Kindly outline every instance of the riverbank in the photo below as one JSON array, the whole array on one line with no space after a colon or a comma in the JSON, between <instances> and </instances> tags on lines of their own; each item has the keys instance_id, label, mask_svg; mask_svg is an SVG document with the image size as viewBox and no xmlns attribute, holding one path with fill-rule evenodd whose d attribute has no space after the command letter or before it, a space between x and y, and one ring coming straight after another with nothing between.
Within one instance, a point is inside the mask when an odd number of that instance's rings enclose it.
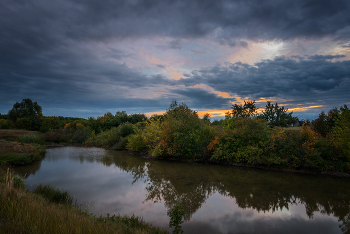
<instances>
[{"instance_id":1,"label":"riverbank","mask_svg":"<svg viewBox=\"0 0 350 234\"><path fill-rule=\"evenodd\" d=\"M164 231L145 223L141 218L135 217L131 217L116 215L108 217L96 217L70 204L58 204L51 202L42 196L26 190L20 186L16 186L15 177L4 167L0 167L0 227L1 233L38 233L36 234L45 233L168 233Z\"/></svg>"},{"instance_id":2,"label":"riverbank","mask_svg":"<svg viewBox=\"0 0 350 234\"><path fill-rule=\"evenodd\" d=\"M0 208L0 225L1 233L168 233L164 231L145 223L141 218L116 215L108 217L97 217L90 214L86 211L81 210L77 207L71 204L57 204L50 202L42 196L24 189L24 184L22 180L11 173L7 165L17 166L29 165L36 161L41 160L45 155L45 146L38 144L38 140L36 136L40 136L41 133L33 131L8 129L4 130L0 128Z\"/></svg>"},{"instance_id":3,"label":"riverbank","mask_svg":"<svg viewBox=\"0 0 350 234\"><path fill-rule=\"evenodd\" d=\"M33 138L37 138L40 134L39 132L23 130L5 129L0 129L0 164L21 165L26 165L42 159L45 155L45 146L38 144L33 141ZM17 141L23 140L21 143ZM28 142L28 135L30 138ZM23 142L24 140L29 143Z\"/></svg>"},{"instance_id":4,"label":"riverbank","mask_svg":"<svg viewBox=\"0 0 350 234\"><path fill-rule=\"evenodd\" d=\"M276 168L263 166L259 165L255 165L240 163L227 162L215 160L213 160L209 158L205 159L206 158L195 159L187 158L165 157L155 157L150 154L146 152L127 150L128 154L137 156L144 159L149 159L163 161L161 160L174 161L179 161L189 163L200 163L216 165L223 165L237 167L243 167L259 169L265 170L278 171L297 173L305 174L320 175L324 175L342 178L350 178L350 174L349 173L333 171L310 170L303 169L297 170L299 169L287 168ZM112 150L114 149L107 148L107 149Z\"/></svg>"}]
</instances>

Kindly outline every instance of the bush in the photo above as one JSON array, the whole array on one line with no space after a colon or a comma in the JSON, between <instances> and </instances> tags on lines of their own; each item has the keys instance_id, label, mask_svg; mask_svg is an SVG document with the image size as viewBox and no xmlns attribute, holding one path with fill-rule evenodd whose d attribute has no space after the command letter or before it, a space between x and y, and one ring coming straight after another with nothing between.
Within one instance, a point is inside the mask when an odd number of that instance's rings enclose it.
<instances>
[{"instance_id":1,"label":"bush","mask_svg":"<svg viewBox=\"0 0 350 234\"><path fill-rule=\"evenodd\" d=\"M56 130L51 130L45 133L43 137L43 141L48 142L60 143L63 142L69 142L69 137L68 133L66 133L64 129L58 129Z\"/></svg>"},{"instance_id":2,"label":"bush","mask_svg":"<svg viewBox=\"0 0 350 234\"><path fill-rule=\"evenodd\" d=\"M120 125L116 128L117 127L114 127L109 130L100 133L100 134L96 135L93 133L90 138L86 139L86 144L91 146L95 146L110 147L114 145L119 142L120 144L119 143L117 149L122 149L126 147L127 142L127 138L130 134L134 133L134 129L132 124L127 122Z\"/></svg>"},{"instance_id":3,"label":"bush","mask_svg":"<svg viewBox=\"0 0 350 234\"><path fill-rule=\"evenodd\" d=\"M32 135L27 135L21 136L16 139L17 142L32 144L43 144L44 142L42 137L38 135L34 135L34 134Z\"/></svg>"},{"instance_id":4,"label":"bush","mask_svg":"<svg viewBox=\"0 0 350 234\"><path fill-rule=\"evenodd\" d=\"M132 124L128 122L127 122L125 123L124 123L118 126L119 136L122 137L127 137L129 135L134 133L133 124Z\"/></svg>"},{"instance_id":5,"label":"bush","mask_svg":"<svg viewBox=\"0 0 350 234\"><path fill-rule=\"evenodd\" d=\"M217 144L210 146L215 149L211 159L222 161L229 161L237 163L253 163L251 164L261 163L261 156L263 153L263 146L267 142L270 130L267 126L267 121L263 119L251 118L229 118L224 120L225 131L215 143Z\"/></svg>"},{"instance_id":6,"label":"bush","mask_svg":"<svg viewBox=\"0 0 350 234\"><path fill-rule=\"evenodd\" d=\"M57 189L50 185L43 185L39 184L41 185L37 185L33 192L42 196L49 200L51 202L63 204L72 204L73 198L73 197L69 195L68 191L65 191Z\"/></svg>"},{"instance_id":7,"label":"bush","mask_svg":"<svg viewBox=\"0 0 350 234\"><path fill-rule=\"evenodd\" d=\"M20 177L16 176L13 176L14 183L14 187L17 188L23 188L24 190L25 186L24 182Z\"/></svg>"},{"instance_id":8,"label":"bush","mask_svg":"<svg viewBox=\"0 0 350 234\"><path fill-rule=\"evenodd\" d=\"M165 154L171 156L193 158L201 157L206 155L209 153L207 147L210 143L210 141L214 139L215 135L214 129L199 118L196 112L188 108L186 104L178 105L175 100L170 106L165 115L165 119L162 124L161 139L161 144Z\"/></svg>"},{"instance_id":9,"label":"bush","mask_svg":"<svg viewBox=\"0 0 350 234\"><path fill-rule=\"evenodd\" d=\"M146 151L153 156L172 156L184 158L196 158L204 156L209 153L207 146L214 137L215 136L214 129L199 118L196 112L188 108L186 104L179 105L175 102L173 102L167 111L164 117L158 116L154 116L148 120L145 127L138 128L134 128L135 133L129 137L129 141L127 145L128 149L136 151Z\"/></svg>"},{"instance_id":10,"label":"bush","mask_svg":"<svg viewBox=\"0 0 350 234\"><path fill-rule=\"evenodd\" d=\"M144 140L143 135L139 133L140 134L133 134L128 137L128 142L126 146L127 149L135 151L146 152L150 149Z\"/></svg>"}]
</instances>

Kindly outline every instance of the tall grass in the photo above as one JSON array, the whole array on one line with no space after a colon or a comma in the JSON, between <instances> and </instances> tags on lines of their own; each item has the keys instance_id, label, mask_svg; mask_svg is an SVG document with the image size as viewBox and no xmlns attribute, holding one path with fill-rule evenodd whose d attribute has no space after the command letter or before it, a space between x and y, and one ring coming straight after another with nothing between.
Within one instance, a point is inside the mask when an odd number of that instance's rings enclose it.
<instances>
[{"instance_id":1,"label":"tall grass","mask_svg":"<svg viewBox=\"0 0 350 234\"><path fill-rule=\"evenodd\" d=\"M31 233L35 234L48 233L138 233L168 233L159 229L146 224L142 219L135 217L120 216L120 215L104 218L97 218L73 206L65 204L59 204L50 202L42 196L14 186L14 181L12 173L7 172L0 168L0 178L5 178L0 180L0 221L1 233L10 233L14 234L21 233Z\"/></svg>"},{"instance_id":2,"label":"tall grass","mask_svg":"<svg viewBox=\"0 0 350 234\"><path fill-rule=\"evenodd\" d=\"M46 198L51 202L63 204L67 204L71 205L73 200L73 197L69 195L68 191L66 191L60 190L55 188L50 185L43 185L39 184L41 185L37 185L33 192L42 196Z\"/></svg>"},{"instance_id":3,"label":"tall grass","mask_svg":"<svg viewBox=\"0 0 350 234\"><path fill-rule=\"evenodd\" d=\"M44 141L42 137L38 135L23 135L25 136L21 136L16 139L16 141L21 143L36 144L44 144Z\"/></svg>"}]
</instances>

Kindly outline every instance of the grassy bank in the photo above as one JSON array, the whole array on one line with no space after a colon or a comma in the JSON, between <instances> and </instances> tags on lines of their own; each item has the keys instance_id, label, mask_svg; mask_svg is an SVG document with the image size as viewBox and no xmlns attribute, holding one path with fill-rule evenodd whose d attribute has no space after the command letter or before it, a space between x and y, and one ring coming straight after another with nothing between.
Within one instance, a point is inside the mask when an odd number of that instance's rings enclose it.
<instances>
[{"instance_id":1,"label":"grassy bank","mask_svg":"<svg viewBox=\"0 0 350 234\"><path fill-rule=\"evenodd\" d=\"M8 171L0 167L0 227L1 233L33 233L37 234L44 233L168 233L157 228L151 226L142 221L142 219L136 217L118 216L112 216L107 218L97 217L90 215L85 211L83 211L71 205L71 202L55 202L55 199L50 199L55 192L65 197L64 191L60 192L55 190L51 187L47 188L43 186L33 193L15 185L15 177Z\"/></svg>"},{"instance_id":2,"label":"grassy bank","mask_svg":"<svg viewBox=\"0 0 350 234\"><path fill-rule=\"evenodd\" d=\"M0 165L5 163L12 165L27 165L39 160L44 156L45 152L45 148L41 140L39 132L23 130L5 129L7 130L1 129L0 132Z\"/></svg>"}]
</instances>

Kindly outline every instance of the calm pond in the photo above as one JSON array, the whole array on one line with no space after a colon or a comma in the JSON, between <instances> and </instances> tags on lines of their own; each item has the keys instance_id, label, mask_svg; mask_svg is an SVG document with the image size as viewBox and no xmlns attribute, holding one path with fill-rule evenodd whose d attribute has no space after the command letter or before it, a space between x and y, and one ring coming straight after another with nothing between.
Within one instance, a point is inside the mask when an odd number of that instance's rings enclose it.
<instances>
[{"instance_id":1,"label":"calm pond","mask_svg":"<svg viewBox=\"0 0 350 234\"><path fill-rule=\"evenodd\" d=\"M185 223L181 225L185 233L328 233L350 233L350 180L323 176L309 175L216 165L140 159L123 151L112 151L99 148L77 147L61 147L47 149L46 157L40 162L29 166L17 167L15 172L26 179L25 183L28 189L33 189L36 184L49 184L61 189L68 190L82 206L98 216L117 213L140 216L148 223L170 230L168 226L170 220L166 213L178 202L182 202L185 212Z\"/></svg>"}]
</instances>

